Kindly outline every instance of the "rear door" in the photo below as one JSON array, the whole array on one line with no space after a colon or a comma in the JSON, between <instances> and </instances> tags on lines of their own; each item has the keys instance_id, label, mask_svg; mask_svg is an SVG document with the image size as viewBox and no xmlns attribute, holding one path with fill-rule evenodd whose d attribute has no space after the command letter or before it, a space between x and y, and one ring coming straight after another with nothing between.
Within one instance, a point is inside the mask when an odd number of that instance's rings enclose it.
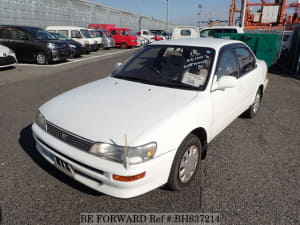
<instances>
[{"instance_id":1,"label":"rear door","mask_svg":"<svg viewBox=\"0 0 300 225\"><path fill-rule=\"evenodd\" d=\"M254 99L256 93L258 88L257 85L259 84L258 69L256 65L256 59L252 52L245 46L241 46L234 49L235 53L237 57L239 68L239 75L238 79L240 84L243 88L243 92L244 100L242 103L245 110L253 103Z\"/></svg>"},{"instance_id":2,"label":"rear door","mask_svg":"<svg viewBox=\"0 0 300 225\"><path fill-rule=\"evenodd\" d=\"M243 98L242 94L243 90L238 80L236 87L217 90L212 89L211 93L213 108L214 120L213 124L212 137L218 134L236 118L239 116L240 106L241 102ZM237 60L234 49L228 48L221 51L218 61L217 66L215 73L213 83L214 81L213 88L219 80L222 76L233 76L237 78L239 77L239 68Z\"/></svg>"}]
</instances>

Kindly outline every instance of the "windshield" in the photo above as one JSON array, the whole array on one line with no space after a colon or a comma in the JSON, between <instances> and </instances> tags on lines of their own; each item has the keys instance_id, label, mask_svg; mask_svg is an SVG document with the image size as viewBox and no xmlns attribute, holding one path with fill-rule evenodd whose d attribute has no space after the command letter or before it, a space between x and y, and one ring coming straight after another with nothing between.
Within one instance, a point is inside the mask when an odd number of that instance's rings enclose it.
<instances>
[{"instance_id":1,"label":"windshield","mask_svg":"<svg viewBox=\"0 0 300 225\"><path fill-rule=\"evenodd\" d=\"M42 29L36 29L34 33L37 40L54 40L57 38L55 37L48 32Z\"/></svg>"},{"instance_id":2,"label":"windshield","mask_svg":"<svg viewBox=\"0 0 300 225\"><path fill-rule=\"evenodd\" d=\"M84 29L82 29L80 30L84 37L87 38L91 38L91 36L88 30Z\"/></svg>"},{"instance_id":3,"label":"windshield","mask_svg":"<svg viewBox=\"0 0 300 225\"><path fill-rule=\"evenodd\" d=\"M149 84L174 88L197 90L203 90L207 83L211 69L215 51L210 48L183 46L158 46L154 45L152 46L148 46L139 52L126 63L113 73L112 77Z\"/></svg>"}]
</instances>

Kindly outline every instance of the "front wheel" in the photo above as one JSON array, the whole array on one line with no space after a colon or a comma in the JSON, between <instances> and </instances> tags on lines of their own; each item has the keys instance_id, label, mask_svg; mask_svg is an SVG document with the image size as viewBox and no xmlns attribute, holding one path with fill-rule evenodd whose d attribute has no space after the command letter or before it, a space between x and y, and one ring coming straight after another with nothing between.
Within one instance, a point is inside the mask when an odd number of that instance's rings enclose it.
<instances>
[{"instance_id":1,"label":"front wheel","mask_svg":"<svg viewBox=\"0 0 300 225\"><path fill-rule=\"evenodd\" d=\"M121 44L121 48L123 49L127 49L128 48L128 44L124 42L122 43Z\"/></svg>"},{"instance_id":2,"label":"front wheel","mask_svg":"<svg viewBox=\"0 0 300 225\"><path fill-rule=\"evenodd\" d=\"M181 190L190 183L193 179L200 165L201 157L202 152L201 143L198 137L193 134L189 134L182 143L179 148L175 156L172 166L167 185L171 190L175 190L177 191Z\"/></svg>"},{"instance_id":3,"label":"front wheel","mask_svg":"<svg viewBox=\"0 0 300 225\"><path fill-rule=\"evenodd\" d=\"M42 65L48 64L48 59L47 55L43 52L39 52L37 53L36 54L36 58L35 56L36 62L37 64Z\"/></svg>"}]
</instances>

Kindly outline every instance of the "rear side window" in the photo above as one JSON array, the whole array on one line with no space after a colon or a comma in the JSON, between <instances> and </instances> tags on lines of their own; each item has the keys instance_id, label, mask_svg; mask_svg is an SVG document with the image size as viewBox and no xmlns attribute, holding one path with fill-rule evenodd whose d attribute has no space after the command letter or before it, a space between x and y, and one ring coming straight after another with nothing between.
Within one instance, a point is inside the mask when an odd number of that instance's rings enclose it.
<instances>
[{"instance_id":1,"label":"rear side window","mask_svg":"<svg viewBox=\"0 0 300 225\"><path fill-rule=\"evenodd\" d=\"M26 34L27 33L22 30L13 28L11 30L11 39L16 40L21 40L25 38Z\"/></svg>"},{"instance_id":2,"label":"rear side window","mask_svg":"<svg viewBox=\"0 0 300 225\"><path fill-rule=\"evenodd\" d=\"M58 30L57 33L61 34L67 37L70 36L68 34L68 30Z\"/></svg>"},{"instance_id":3,"label":"rear side window","mask_svg":"<svg viewBox=\"0 0 300 225\"><path fill-rule=\"evenodd\" d=\"M5 39L11 39L12 38L11 35L11 29L9 28L0 28L0 38Z\"/></svg>"},{"instance_id":4,"label":"rear side window","mask_svg":"<svg viewBox=\"0 0 300 225\"><path fill-rule=\"evenodd\" d=\"M240 76L244 75L245 74L254 69L256 65L255 58L249 49L241 47L240 48L236 48L235 51L236 54L238 59L240 70Z\"/></svg>"},{"instance_id":5,"label":"rear side window","mask_svg":"<svg viewBox=\"0 0 300 225\"><path fill-rule=\"evenodd\" d=\"M191 30L189 29L183 29L180 31L180 35L183 36L191 36Z\"/></svg>"},{"instance_id":6,"label":"rear side window","mask_svg":"<svg viewBox=\"0 0 300 225\"><path fill-rule=\"evenodd\" d=\"M239 77L239 66L238 66L235 54L235 52L231 49L222 52L219 58L216 74L218 79L225 75L233 76L237 78Z\"/></svg>"}]
</instances>

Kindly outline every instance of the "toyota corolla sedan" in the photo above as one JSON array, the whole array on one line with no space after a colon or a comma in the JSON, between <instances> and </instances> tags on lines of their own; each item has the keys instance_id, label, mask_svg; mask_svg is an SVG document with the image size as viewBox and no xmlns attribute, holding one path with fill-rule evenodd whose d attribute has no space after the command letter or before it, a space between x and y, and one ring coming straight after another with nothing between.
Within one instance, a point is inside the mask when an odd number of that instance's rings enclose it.
<instances>
[{"instance_id":1,"label":"toyota corolla sedan","mask_svg":"<svg viewBox=\"0 0 300 225\"><path fill-rule=\"evenodd\" d=\"M267 83L267 67L264 61L257 59L253 53L243 42L218 39L181 39L155 42L139 51L124 63L117 63L114 72L105 78L71 90L54 98L40 107L32 127L37 149L43 157L56 167L76 180L97 191L119 198L129 198L143 194L166 184L171 190L182 190L192 182L206 154L208 143L234 120L242 114L252 118L257 114Z\"/></svg>"}]
</instances>

